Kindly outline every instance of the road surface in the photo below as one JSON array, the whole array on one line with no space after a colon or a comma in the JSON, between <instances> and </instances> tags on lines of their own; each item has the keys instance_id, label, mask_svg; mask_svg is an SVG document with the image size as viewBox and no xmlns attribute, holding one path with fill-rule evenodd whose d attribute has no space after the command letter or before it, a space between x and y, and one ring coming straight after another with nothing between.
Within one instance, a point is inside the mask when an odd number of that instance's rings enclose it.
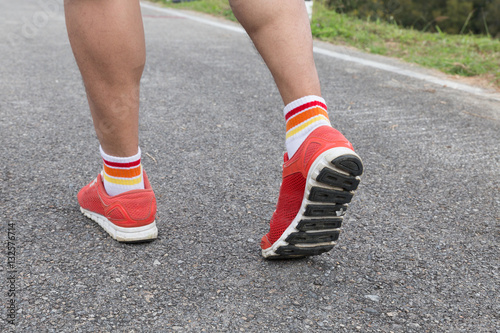
<instances>
[{"instance_id":1,"label":"road surface","mask_svg":"<svg viewBox=\"0 0 500 333\"><path fill-rule=\"evenodd\" d=\"M360 63L316 53L316 60L332 123L350 139L365 164L365 175L349 210L338 245L329 254L293 261L266 261L260 257L259 238L266 233L279 190L284 139L283 105L268 71L245 34L235 24L192 13L184 14L143 8L148 56L142 83L140 131L143 162L157 195L160 233L155 243L134 245L118 244L79 211L76 196L79 189L94 178L102 165L81 79L66 36L62 2L51 0L0 1L0 105L1 157L0 190L1 290L0 331L35 332L369 332L500 332L499 306L500 106L498 95L466 92ZM430 75L428 71L392 60L320 43L315 47ZM219 27L229 24L234 30Z\"/></svg>"}]
</instances>

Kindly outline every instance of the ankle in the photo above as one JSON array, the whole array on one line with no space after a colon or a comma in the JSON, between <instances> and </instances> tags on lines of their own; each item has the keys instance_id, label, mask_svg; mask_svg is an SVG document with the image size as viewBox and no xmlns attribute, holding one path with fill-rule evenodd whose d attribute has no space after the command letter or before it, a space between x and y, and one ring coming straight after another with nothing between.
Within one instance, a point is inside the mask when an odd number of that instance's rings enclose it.
<instances>
[{"instance_id":1,"label":"ankle","mask_svg":"<svg viewBox=\"0 0 500 333\"><path fill-rule=\"evenodd\" d=\"M327 107L323 98L318 96L310 95L296 100L286 105L284 109L284 114L286 122L286 145L289 159L291 158L309 135L313 131L318 127L327 125L331 127L327 111Z\"/></svg>"},{"instance_id":2,"label":"ankle","mask_svg":"<svg viewBox=\"0 0 500 333\"><path fill-rule=\"evenodd\" d=\"M100 150L103 161L103 179L104 187L109 196L114 196L129 191L137 189L144 189L144 185L143 172L141 162L141 151L138 147L138 154L128 157L117 157L106 154L100 146Z\"/></svg>"}]
</instances>

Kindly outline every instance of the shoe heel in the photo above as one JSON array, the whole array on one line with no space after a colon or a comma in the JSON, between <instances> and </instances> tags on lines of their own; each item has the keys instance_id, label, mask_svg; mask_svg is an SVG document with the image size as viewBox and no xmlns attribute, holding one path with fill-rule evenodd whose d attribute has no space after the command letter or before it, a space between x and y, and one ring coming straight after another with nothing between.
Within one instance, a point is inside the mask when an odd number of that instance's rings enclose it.
<instances>
[{"instance_id":1,"label":"shoe heel","mask_svg":"<svg viewBox=\"0 0 500 333\"><path fill-rule=\"evenodd\" d=\"M158 232L155 221L147 225L139 227L129 227L127 228L118 226L113 223L103 216L80 207L81 212L86 216L98 224L114 239L120 242L129 243L151 242L157 238Z\"/></svg>"},{"instance_id":2,"label":"shoe heel","mask_svg":"<svg viewBox=\"0 0 500 333\"><path fill-rule=\"evenodd\" d=\"M289 234L285 240L287 245L279 247L275 252L282 258L287 258L318 255L331 250L340 236L342 222L349 203L352 199L355 191L360 183L360 176L363 172L363 165L361 159L351 150L344 148L334 148L321 155L312 165L308 176L307 185L310 189L304 201L305 209L296 227L296 231Z\"/></svg>"},{"instance_id":3,"label":"shoe heel","mask_svg":"<svg viewBox=\"0 0 500 333\"><path fill-rule=\"evenodd\" d=\"M351 155L347 154L338 157L331 161L332 164L341 170L349 173L354 176L358 176L362 175L363 171L363 165L361 159L356 155Z\"/></svg>"},{"instance_id":4,"label":"shoe heel","mask_svg":"<svg viewBox=\"0 0 500 333\"><path fill-rule=\"evenodd\" d=\"M363 165L361 160L350 148L338 147L327 150L317 157L311 166L306 181L306 188L301 208L295 218L279 240L274 243L272 247L262 251L264 257L270 259L284 259L318 255L332 250L339 237L344 216L350 202L360 182L359 176L363 174Z\"/></svg>"}]
</instances>

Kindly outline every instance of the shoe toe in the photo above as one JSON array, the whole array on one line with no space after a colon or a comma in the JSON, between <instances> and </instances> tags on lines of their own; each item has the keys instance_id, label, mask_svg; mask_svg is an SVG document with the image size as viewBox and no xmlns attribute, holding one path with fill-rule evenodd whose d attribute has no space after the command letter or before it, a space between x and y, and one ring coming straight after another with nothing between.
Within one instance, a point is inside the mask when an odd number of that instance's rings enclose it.
<instances>
[{"instance_id":1,"label":"shoe toe","mask_svg":"<svg viewBox=\"0 0 500 333\"><path fill-rule=\"evenodd\" d=\"M260 246L262 247L260 248L264 250L270 248L272 245L268 239L267 235L264 235L261 240Z\"/></svg>"}]
</instances>

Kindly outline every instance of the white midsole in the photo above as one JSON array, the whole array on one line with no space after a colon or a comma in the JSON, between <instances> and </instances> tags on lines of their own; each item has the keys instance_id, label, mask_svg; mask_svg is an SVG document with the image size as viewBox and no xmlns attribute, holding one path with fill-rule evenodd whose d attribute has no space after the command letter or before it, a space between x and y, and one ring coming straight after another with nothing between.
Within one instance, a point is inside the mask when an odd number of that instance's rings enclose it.
<instances>
[{"instance_id":1,"label":"white midsole","mask_svg":"<svg viewBox=\"0 0 500 333\"><path fill-rule=\"evenodd\" d=\"M155 221L147 225L139 227L121 227L114 224L105 217L101 215L91 211L85 209L81 207L79 208L83 214L97 223L114 239L121 242L125 242L142 241L149 240L157 238L158 232Z\"/></svg>"},{"instance_id":2,"label":"white midsole","mask_svg":"<svg viewBox=\"0 0 500 333\"><path fill-rule=\"evenodd\" d=\"M276 252L277 249L288 244L285 240L291 234L299 231L296 227L303 217L307 205L316 203L308 200L309 195L312 187L319 187L333 189L340 189L326 184L317 182L316 178L323 169L327 167L345 175L349 175L348 173L335 167L331 162L337 158L344 155L353 155L359 158L359 156L351 149L343 147L337 147L328 150L319 155L313 163L310 168L307 176L304 194L301 206L298 213L287 229L283 233L279 239L269 248L262 250L262 254L265 258L279 255ZM337 242L324 242L326 243L306 244L296 244L295 246L304 248L311 247L315 247L325 245L335 245ZM321 205L329 205L334 206L337 204L321 203Z\"/></svg>"}]
</instances>

